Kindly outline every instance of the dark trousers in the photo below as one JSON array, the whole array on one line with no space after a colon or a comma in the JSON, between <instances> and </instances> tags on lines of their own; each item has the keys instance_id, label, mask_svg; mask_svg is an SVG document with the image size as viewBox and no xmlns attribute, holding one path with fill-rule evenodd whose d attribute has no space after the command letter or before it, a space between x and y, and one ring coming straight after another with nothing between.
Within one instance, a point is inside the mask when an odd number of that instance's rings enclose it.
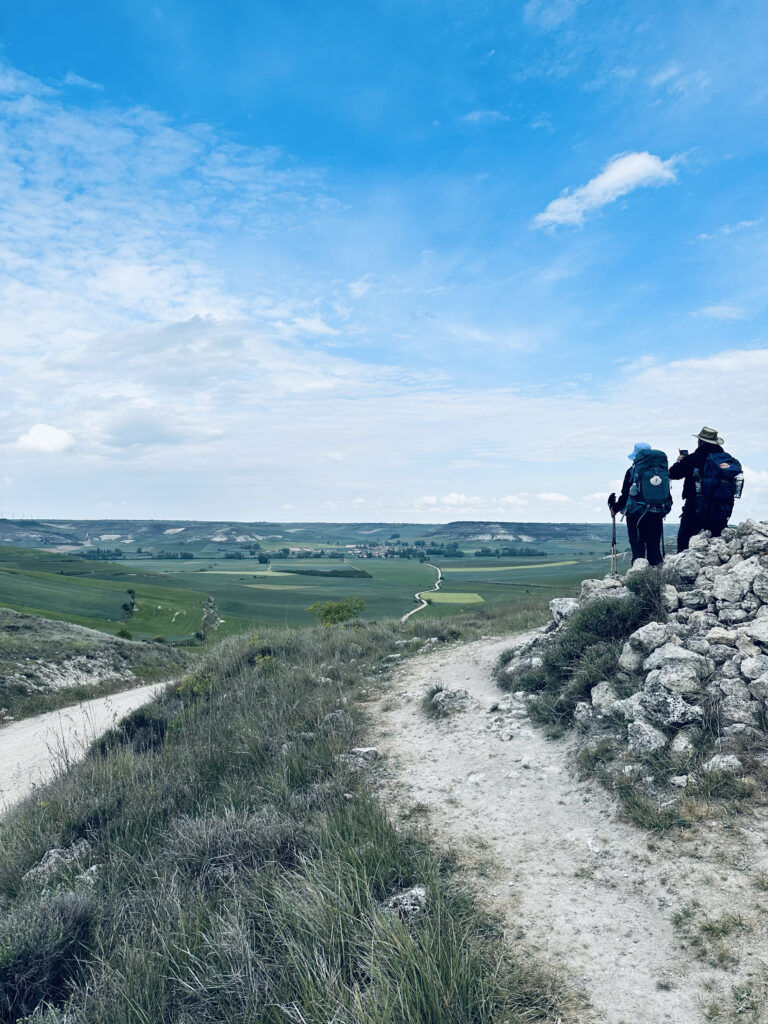
<instances>
[{"instance_id":1,"label":"dark trousers","mask_svg":"<svg viewBox=\"0 0 768 1024\"><path fill-rule=\"evenodd\" d=\"M714 538L720 535L727 525L731 510L714 510L708 515L702 516L697 513L695 501L686 501L683 507L677 539L677 547L678 553L688 548L690 540L693 536L704 530L709 530Z\"/></svg>"},{"instance_id":2,"label":"dark trousers","mask_svg":"<svg viewBox=\"0 0 768 1024\"><path fill-rule=\"evenodd\" d=\"M639 558L646 558L651 566L662 564L661 544L662 540L663 518L660 514L645 511L641 513L635 512L626 514L626 522L633 562Z\"/></svg>"}]
</instances>

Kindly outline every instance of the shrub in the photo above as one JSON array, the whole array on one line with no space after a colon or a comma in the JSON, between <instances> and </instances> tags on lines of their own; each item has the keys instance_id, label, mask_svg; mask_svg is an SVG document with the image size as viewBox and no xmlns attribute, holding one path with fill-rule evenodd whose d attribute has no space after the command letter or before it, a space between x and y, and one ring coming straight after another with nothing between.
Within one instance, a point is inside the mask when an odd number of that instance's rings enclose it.
<instances>
[{"instance_id":1,"label":"shrub","mask_svg":"<svg viewBox=\"0 0 768 1024\"><path fill-rule=\"evenodd\" d=\"M68 994L69 984L77 974L80 958L87 953L93 930L96 908L95 900L88 894L65 892L48 894L44 899L22 903L0 920L0 1021L13 1022L35 1010L41 1002L59 1003Z\"/></svg>"},{"instance_id":2,"label":"shrub","mask_svg":"<svg viewBox=\"0 0 768 1024\"><path fill-rule=\"evenodd\" d=\"M316 602L305 610L317 616L320 623L325 626L346 622L350 620L359 618L365 610L366 606L362 598L354 597L335 602L330 601Z\"/></svg>"}]
</instances>

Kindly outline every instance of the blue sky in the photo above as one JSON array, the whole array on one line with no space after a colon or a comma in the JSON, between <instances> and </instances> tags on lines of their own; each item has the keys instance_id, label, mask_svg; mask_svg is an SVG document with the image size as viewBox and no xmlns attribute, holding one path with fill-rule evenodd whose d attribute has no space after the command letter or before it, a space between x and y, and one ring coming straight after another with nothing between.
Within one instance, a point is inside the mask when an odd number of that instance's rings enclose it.
<instances>
[{"instance_id":1,"label":"blue sky","mask_svg":"<svg viewBox=\"0 0 768 1024\"><path fill-rule=\"evenodd\" d=\"M451 519L592 520L604 517L604 494L619 483L633 442L645 439L674 453L704 424L717 427L749 470L740 514L766 516L768 415L766 139L768 17L757 3L616 4L597 0L297 2L29 2L0 12L0 443L3 447L0 513L46 515L445 521Z\"/></svg>"}]
</instances>

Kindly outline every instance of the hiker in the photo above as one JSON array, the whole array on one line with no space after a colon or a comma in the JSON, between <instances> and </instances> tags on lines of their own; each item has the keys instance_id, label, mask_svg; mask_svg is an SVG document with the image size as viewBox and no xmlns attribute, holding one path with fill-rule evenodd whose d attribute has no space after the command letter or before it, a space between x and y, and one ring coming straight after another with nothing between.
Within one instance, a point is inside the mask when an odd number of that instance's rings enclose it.
<instances>
[{"instance_id":1,"label":"hiker","mask_svg":"<svg viewBox=\"0 0 768 1024\"><path fill-rule=\"evenodd\" d=\"M669 483L668 461L665 452L652 449L647 442L638 442L628 456L632 463L625 475L619 499L613 492L608 498L608 506L613 516L624 511L633 563L640 558L646 558L652 567L662 563L663 521L672 506Z\"/></svg>"},{"instance_id":2,"label":"hiker","mask_svg":"<svg viewBox=\"0 0 768 1024\"><path fill-rule=\"evenodd\" d=\"M727 525L733 510L734 499L741 496L743 485L743 475L741 463L723 450L723 439L714 428L703 427L697 435L698 445L693 452L681 449L677 459L670 469L670 477L675 480L683 479L683 507L677 541L677 549L680 553L688 548L691 537L704 530L708 530L714 538L719 536Z\"/></svg>"}]
</instances>

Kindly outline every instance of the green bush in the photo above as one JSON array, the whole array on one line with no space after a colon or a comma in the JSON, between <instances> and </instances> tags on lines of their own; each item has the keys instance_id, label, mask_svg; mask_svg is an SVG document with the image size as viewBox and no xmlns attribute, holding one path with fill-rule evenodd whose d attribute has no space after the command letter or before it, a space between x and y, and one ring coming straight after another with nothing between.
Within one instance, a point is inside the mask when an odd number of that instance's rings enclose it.
<instances>
[{"instance_id":1,"label":"green bush","mask_svg":"<svg viewBox=\"0 0 768 1024\"><path fill-rule=\"evenodd\" d=\"M572 615L542 653L542 665L515 678L515 686L537 695L528 705L532 718L541 723L565 725L571 722L576 704L585 699L596 684L614 676L621 647L631 633L650 621L659 620L659 610L662 606L660 576L655 570L651 569L630 576L626 583L632 592L628 598L610 598L596 599L585 605ZM502 688L510 685L501 663L497 677Z\"/></svg>"}]
</instances>

